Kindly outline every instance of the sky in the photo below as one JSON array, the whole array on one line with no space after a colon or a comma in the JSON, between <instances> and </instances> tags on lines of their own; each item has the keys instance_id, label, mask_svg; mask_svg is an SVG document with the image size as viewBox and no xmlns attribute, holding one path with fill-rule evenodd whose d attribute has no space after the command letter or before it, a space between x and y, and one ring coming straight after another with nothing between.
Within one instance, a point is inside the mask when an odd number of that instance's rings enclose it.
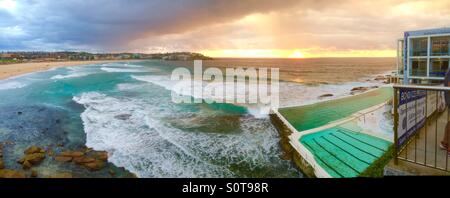
<instances>
[{"instance_id":1,"label":"sky","mask_svg":"<svg viewBox=\"0 0 450 198\"><path fill-rule=\"evenodd\" d=\"M212 57L276 57L287 58L320 57L384 57L396 55L396 40L402 37L403 31L442 27L450 27L450 0L405 1L401 0L282 0L145 0L0 0L0 51L57 51L66 50L96 52L136 52L149 53L183 51L199 52Z\"/></svg>"}]
</instances>

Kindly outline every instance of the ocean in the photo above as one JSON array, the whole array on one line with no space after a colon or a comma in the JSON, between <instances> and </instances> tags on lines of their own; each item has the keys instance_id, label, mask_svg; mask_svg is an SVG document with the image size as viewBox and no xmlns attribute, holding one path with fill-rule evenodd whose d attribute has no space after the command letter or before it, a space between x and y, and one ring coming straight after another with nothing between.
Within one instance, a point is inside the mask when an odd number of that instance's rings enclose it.
<instances>
[{"instance_id":1,"label":"ocean","mask_svg":"<svg viewBox=\"0 0 450 198\"><path fill-rule=\"evenodd\" d=\"M4 161L9 169L22 169L15 161L21 156L24 149L32 145L37 145L52 149L57 152L69 149L78 149L85 145L94 149L108 151L110 167L123 167L141 177L304 177L290 161L281 159L280 139L268 116L259 112L258 107L238 104L176 104L171 101L171 91L173 83L170 79L172 70L181 66L191 68L193 63L186 61L168 61L151 60L137 62L97 64L60 68L18 76L0 81L0 142L11 142L4 149ZM219 59L204 61L204 67L280 67L280 106L300 105L350 95L352 88L363 86L367 87L380 86L384 82L373 79L378 75L389 73L395 68L395 58L319 58L315 59ZM43 176L61 172L71 172L77 177L109 177L108 171L89 172L71 164L57 163L51 160L45 160L37 169ZM332 97L319 97L324 94L332 94Z\"/></svg>"}]
</instances>

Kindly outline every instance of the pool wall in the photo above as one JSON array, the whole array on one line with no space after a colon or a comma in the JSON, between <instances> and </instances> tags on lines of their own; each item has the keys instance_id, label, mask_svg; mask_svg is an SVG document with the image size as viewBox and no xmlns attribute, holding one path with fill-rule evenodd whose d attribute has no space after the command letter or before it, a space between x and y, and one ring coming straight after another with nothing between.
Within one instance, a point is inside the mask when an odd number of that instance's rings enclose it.
<instances>
[{"instance_id":1,"label":"pool wall","mask_svg":"<svg viewBox=\"0 0 450 198\"><path fill-rule=\"evenodd\" d=\"M278 111L272 109L271 119L278 131L280 135L281 139L281 144L284 151L288 156L288 159L292 160L299 169L308 177L331 178L331 177L316 161L313 154L305 147L297 141L293 140L293 136L300 133L290 124L285 119ZM282 140L286 138L289 145L289 149L285 144L287 143ZM289 134L287 135L286 131L289 131Z\"/></svg>"},{"instance_id":2,"label":"pool wall","mask_svg":"<svg viewBox=\"0 0 450 198\"><path fill-rule=\"evenodd\" d=\"M283 151L282 158L286 160L291 160L302 172L306 176L311 178L316 177L315 169L321 169L321 167L312 167L313 162L304 158L302 154L292 145L290 136L297 131L290 125L286 122L282 116L276 111L272 111L270 115L271 122L277 130L280 136L280 145ZM306 152L310 152L307 149Z\"/></svg>"}]
</instances>

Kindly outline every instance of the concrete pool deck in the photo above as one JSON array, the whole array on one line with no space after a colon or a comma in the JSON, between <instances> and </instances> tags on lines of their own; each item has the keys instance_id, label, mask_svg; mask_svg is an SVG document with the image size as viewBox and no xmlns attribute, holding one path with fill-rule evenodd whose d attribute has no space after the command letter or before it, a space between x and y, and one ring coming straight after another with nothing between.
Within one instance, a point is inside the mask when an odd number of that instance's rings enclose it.
<instances>
[{"instance_id":1,"label":"concrete pool deck","mask_svg":"<svg viewBox=\"0 0 450 198\"><path fill-rule=\"evenodd\" d=\"M301 156L302 166L312 168L316 177L334 178L345 177L356 177L360 174L376 160L383 155L392 143L392 137L388 137L378 133L374 133L373 129L364 129L358 126L358 119L364 116L364 121L366 115L386 105L393 95L393 91L392 87L383 87L360 94L304 106L283 108L273 112L292 133L289 137L289 142L296 152Z\"/></svg>"}]
</instances>

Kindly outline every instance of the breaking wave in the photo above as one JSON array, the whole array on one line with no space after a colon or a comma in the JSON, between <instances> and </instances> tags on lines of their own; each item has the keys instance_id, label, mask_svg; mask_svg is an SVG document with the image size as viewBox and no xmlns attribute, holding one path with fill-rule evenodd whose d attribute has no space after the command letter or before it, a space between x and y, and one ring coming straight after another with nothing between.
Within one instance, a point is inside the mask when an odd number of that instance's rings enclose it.
<instances>
[{"instance_id":1,"label":"breaking wave","mask_svg":"<svg viewBox=\"0 0 450 198\"><path fill-rule=\"evenodd\" d=\"M278 155L279 151L277 133L268 120L255 119L250 117L242 117L240 128L243 132L229 134L194 132L183 131L164 122L164 118L177 116L175 112L168 111L166 107L160 107L156 104L150 104L144 100L125 98L117 98L94 92L89 92L73 98L78 103L84 105L86 109L81 115L87 137L87 146L100 150L107 150L112 154L109 160L119 166L123 166L132 171L141 177L233 177L237 176L232 169L232 165L248 164L248 170L266 166L276 166L286 162L279 160ZM127 119L118 119L117 115L129 115ZM189 125L196 125L191 121ZM179 116L180 120L186 119Z\"/></svg>"},{"instance_id":2,"label":"breaking wave","mask_svg":"<svg viewBox=\"0 0 450 198\"><path fill-rule=\"evenodd\" d=\"M150 70L133 69L118 68L106 67L101 67L101 70L108 72L128 72L132 73L137 72L149 72Z\"/></svg>"},{"instance_id":3,"label":"breaking wave","mask_svg":"<svg viewBox=\"0 0 450 198\"><path fill-rule=\"evenodd\" d=\"M92 73L84 72L75 72L77 73L72 73L65 75L63 75L59 74L52 77L50 78L56 80L60 79L75 78L83 77L91 74Z\"/></svg>"},{"instance_id":4,"label":"breaking wave","mask_svg":"<svg viewBox=\"0 0 450 198\"><path fill-rule=\"evenodd\" d=\"M125 63L104 63L106 64L101 64L102 67L120 67L135 68L140 68L144 67L140 65L136 65Z\"/></svg>"},{"instance_id":5,"label":"breaking wave","mask_svg":"<svg viewBox=\"0 0 450 198\"><path fill-rule=\"evenodd\" d=\"M280 107L304 105L314 103L319 101L332 99L346 96L351 94L351 89L355 87L370 87L383 85L379 82L353 82L337 84L304 85L296 83L283 81L279 83L278 95ZM209 99L217 101L225 101L223 97L216 97L208 95L204 95L193 88L193 82L187 80L183 81L174 81L170 79L170 76L158 75L146 75L140 76L132 75L133 78L137 80L154 84L162 87L170 91L174 91L178 94L190 96L196 98ZM237 104L240 105L245 106L250 114L257 118L262 118L267 117L271 107L261 104ZM236 87L236 96L240 97L244 97L248 96L248 90L258 90L258 84L247 84L247 89L244 87ZM222 83L211 83L203 82L203 87L207 86L211 87L222 86ZM225 83L225 90L233 84ZM328 97L320 97L323 95L332 93L332 96ZM174 88L176 84L178 88ZM275 91L274 94L278 94Z\"/></svg>"},{"instance_id":6,"label":"breaking wave","mask_svg":"<svg viewBox=\"0 0 450 198\"><path fill-rule=\"evenodd\" d=\"M27 84L22 82L15 81L11 81L1 82L0 80L0 90L16 89L25 87L26 85L27 87Z\"/></svg>"}]
</instances>

